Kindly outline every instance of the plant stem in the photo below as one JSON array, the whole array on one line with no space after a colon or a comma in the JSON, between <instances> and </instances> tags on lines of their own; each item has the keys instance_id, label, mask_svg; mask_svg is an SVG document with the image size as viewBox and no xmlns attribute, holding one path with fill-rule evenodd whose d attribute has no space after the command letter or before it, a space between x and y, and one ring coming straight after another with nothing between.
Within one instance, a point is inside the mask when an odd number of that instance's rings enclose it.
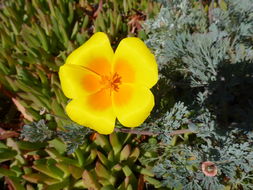
<instances>
[{"instance_id":1,"label":"plant stem","mask_svg":"<svg viewBox=\"0 0 253 190\"><path fill-rule=\"evenodd\" d=\"M142 131L130 129L119 128L115 128L114 131L117 132L128 133L140 135L146 135L150 136L154 135L158 135L158 133L156 133L149 131Z\"/></svg>"},{"instance_id":2,"label":"plant stem","mask_svg":"<svg viewBox=\"0 0 253 190\"><path fill-rule=\"evenodd\" d=\"M153 132L149 131L142 131L130 129L116 128L113 130L116 132L128 133L140 135L145 135L150 136L162 134L162 132L158 133ZM169 133L167 135L173 136L174 135L178 135L188 133L195 133L189 129L183 129L181 130L176 130Z\"/></svg>"},{"instance_id":3,"label":"plant stem","mask_svg":"<svg viewBox=\"0 0 253 190\"><path fill-rule=\"evenodd\" d=\"M161 134L162 134L162 132L158 133L160 132L145 131L141 131L132 129L119 128L115 128L114 131L117 132L128 133L140 135L155 136ZM195 132L194 132L189 129L182 129L180 130L176 130L171 132L165 135L173 136L176 135L179 135L187 133L197 133ZM53 114L49 113L45 111L45 113L46 113L54 117L55 117L62 119L67 120L69 119Z\"/></svg>"}]
</instances>

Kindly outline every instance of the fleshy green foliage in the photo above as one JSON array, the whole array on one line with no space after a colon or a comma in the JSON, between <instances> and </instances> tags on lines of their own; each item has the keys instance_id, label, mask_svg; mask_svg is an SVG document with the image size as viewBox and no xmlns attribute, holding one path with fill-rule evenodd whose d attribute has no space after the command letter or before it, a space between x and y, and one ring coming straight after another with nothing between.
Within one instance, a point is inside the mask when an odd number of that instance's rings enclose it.
<instances>
[{"instance_id":1,"label":"fleshy green foliage","mask_svg":"<svg viewBox=\"0 0 253 190\"><path fill-rule=\"evenodd\" d=\"M1 182L4 178L10 185L11 183L11 187L17 190L24 190L26 189L33 190L34 188L24 180L22 176L28 172L30 172L31 168L29 168L29 163L31 159L35 156L44 155L40 152L49 144L47 143L42 143L18 142L10 138L7 138L5 145L2 141L0 144L0 165L1 163L0 172L0 180ZM2 185L1 188L5 188Z\"/></svg>"},{"instance_id":2,"label":"fleshy green foliage","mask_svg":"<svg viewBox=\"0 0 253 190\"><path fill-rule=\"evenodd\" d=\"M0 83L9 91L14 92L16 98L26 111L37 122L25 125L21 136L30 141L18 141L11 139L7 139L7 146L1 152L1 158L6 169L1 173L1 177L6 176L10 181L18 189L63 189L88 188L90 184L84 185L81 178L84 170L86 171L87 180L91 180L90 176L97 175L96 170L100 171L104 167L111 177L106 181L98 174L100 181L96 182L101 187L110 183L105 189L130 189L137 186L139 174L145 172L135 161L138 156L138 150L130 137L127 143L119 141L121 148L117 149L117 154L110 153L111 158L109 166L99 160L97 155L107 157L112 148L104 150L104 146L91 142L88 138L90 131L83 127L70 125L66 118L64 110L68 99L62 93L58 77L58 70L70 52L85 42L94 32L101 31L107 33L114 48L123 37L137 35L145 38L145 33L134 26L142 23L144 19L155 14L159 8L159 4L145 0L110 0L106 1L92 0L9 0L0 2ZM115 171L111 172L111 167L117 163L121 164L116 167ZM127 164L134 165L134 170L128 168ZM46 114L39 115L40 110L45 110ZM65 146L58 138L62 139L67 144Z\"/></svg>"},{"instance_id":3,"label":"fleshy green foliage","mask_svg":"<svg viewBox=\"0 0 253 190\"><path fill-rule=\"evenodd\" d=\"M98 159L95 163L95 168L90 170L85 170L83 174L84 183L88 188L101 189L107 188L112 189L137 189L138 181L138 176L136 174L154 175L150 171L143 168L136 163L140 153L139 148L127 143L131 143L131 134L120 134L112 133L108 138L102 135L96 135L94 142L97 148L96 152Z\"/></svg>"},{"instance_id":4,"label":"fleshy green foliage","mask_svg":"<svg viewBox=\"0 0 253 190\"><path fill-rule=\"evenodd\" d=\"M64 0L34 0L30 1L26 0L12 0L8 1L2 1L0 6L0 82L9 90L15 92L19 103L26 108L26 112L30 115L37 121L44 117L38 114L41 109L45 109L48 112L62 117L66 117L64 110L68 99L62 93L58 77L58 69L64 62L67 56L76 48L85 42L94 32L101 31L106 32L111 39L111 42L115 45L132 31L133 25L128 24L132 17L141 13L146 16L153 15L158 9L158 4L144 0L137 1L133 0L122 1L112 0L105 2L97 0L93 1L85 0L80 1ZM54 118L57 122L59 127L63 127L66 123L64 119ZM137 29L132 32L143 36L143 32ZM137 19L136 22L142 22ZM132 33L129 35L136 35Z\"/></svg>"},{"instance_id":5,"label":"fleshy green foliage","mask_svg":"<svg viewBox=\"0 0 253 190\"><path fill-rule=\"evenodd\" d=\"M25 125L20 136L28 141L20 141L16 142L8 138L11 143L6 143L11 147L16 147L15 150L10 150L7 146L3 144L4 149L1 153L5 154L4 161L10 160L14 163L17 162L17 154L23 161L18 164L19 175L15 175L19 180L22 187L32 186L41 189L50 189L54 190L59 189L116 189L120 190L131 189L136 189L141 182L139 178L143 178L146 180L156 181L151 177L154 177L150 167L143 167L138 161L140 154L139 144L131 134L117 133L113 133L108 136L97 134L86 128L73 124L66 126L64 131L56 131L49 126L44 120ZM6 174L3 172L8 172L12 173L12 167L4 171L0 170L0 174ZM28 155L32 157L32 162L27 160ZM26 151L25 155L22 151Z\"/></svg>"},{"instance_id":6,"label":"fleshy green foliage","mask_svg":"<svg viewBox=\"0 0 253 190\"><path fill-rule=\"evenodd\" d=\"M40 143L18 142L8 139L9 143L9 146L16 147L13 151L3 143L0 155L5 152L5 161L8 160L12 161L11 167L8 169L0 168L0 174L9 177L12 181L12 178L16 179L19 183L20 188L28 187L36 189L50 189L54 190L61 189L116 189L120 190L131 189L137 189L138 181L140 174L152 177L153 173L139 165L137 161L140 153L140 151L130 134L118 134L114 133L109 136L105 136L96 134L94 139L85 138L80 146L70 155L66 155L66 148L60 140L55 139L43 144ZM30 157L30 161L26 158Z\"/></svg>"},{"instance_id":7,"label":"fleshy green foliage","mask_svg":"<svg viewBox=\"0 0 253 190\"><path fill-rule=\"evenodd\" d=\"M145 124L146 128L159 134L156 139L152 138L149 142L142 145L143 155L140 159L143 164L153 166L156 179L162 181L156 186L163 186L169 189L199 190L204 189L241 189L245 190L253 188L252 163L253 156L252 141L252 100L253 53L253 0L242 0L212 1L207 8L202 3L186 0L180 1L174 0L172 1L163 1L164 5L156 19L146 21L146 30L148 34L147 44L154 50L158 61L160 73L160 82L154 90L157 95L157 104L149 124ZM214 177L207 177L200 168L203 161L212 161L218 167L218 174ZM176 129L188 129L197 134L189 133L172 136L168 134Z\"/></svg>"},{"instance_id":8,"label":"fleshy green foliage","mask_svg":"<svg viewBox=\"0 0 253 190\"><path fill-rule=\"evenodd\" d=\"M136 162L140 153L139 149L132 140L131 135L114 133L109 136L105 136L97 134L95 136L95 140L86 139L82 141L83 144L70 155L65 155L62 142L58 140L49 141L49 146L39 153L41 158L33 161L32 168L22 176L27 182L31 183L35 187L38 183L42 189L53 189L53 190L66 188L67 189L117 189L121 190L128 189L136 189L138 182L138 174L144 174L148 176L154 176L149 170L143 168Z\"/></svg>"}]
</instances>

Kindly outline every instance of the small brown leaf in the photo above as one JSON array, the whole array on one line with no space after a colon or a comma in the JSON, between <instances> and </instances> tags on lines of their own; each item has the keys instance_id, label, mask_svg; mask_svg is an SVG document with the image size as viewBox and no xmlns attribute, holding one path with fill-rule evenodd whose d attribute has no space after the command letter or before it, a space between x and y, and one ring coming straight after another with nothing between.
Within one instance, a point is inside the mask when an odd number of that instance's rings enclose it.
<instances>
[{"instance_id":1,"label":"small brown leaf","mask_svg":"<svg viewBox=\"0 0 253 190\"><path fill-rule=\"evenodd\" d=\"M30 121L33 121L33 118L31 116L27 114L24 106L20 104L18 100L14 98L12 98L13 103L15 104L17 108L22 114L24 118Z\"/></svg>"},{"instance_id":2,"label":"small brown leaf","mask_svg":"<svg viewBox=\"0 0 253 190\"><path fill-rule=\"evenodd\" d=\"M100 0L99 4L97 9L93 15L93 16L95 19L102 10L103 6L103 0Z\"/></svg>"},{"instance_id":3,"label":"small brown leaf","mask_svg":"<svg viewBox=\"0 0 253 190\"><path fill-rule=\"evenodd\" d=\"M8 190L15 190L15 187L13 183L10 179L11 178L5 177L5 181L8 187Z\"/></svg>"},{"instance_id":4,"label":"small brown leaf","mask_svg":"<svg viewBox=\"0 0 253 190\"><path fill-rule=\"evenodd\" d=\"M18 137L19 135L20 134L14 131L8 131L1 128L0 129L0 140L4 140L8 138L14 137Z\"/></svg>"},{"instance_id":5,"label":"small brown leaf","mask_svg":"<svg viewBox=\"0 0 253 190\"><path fill-rule=\"evenodd\" d=\"M139 176L138 183L138 189L136 190L143 190L144 188L144 176L142 174Z\"/></svg>"}]
</instances>

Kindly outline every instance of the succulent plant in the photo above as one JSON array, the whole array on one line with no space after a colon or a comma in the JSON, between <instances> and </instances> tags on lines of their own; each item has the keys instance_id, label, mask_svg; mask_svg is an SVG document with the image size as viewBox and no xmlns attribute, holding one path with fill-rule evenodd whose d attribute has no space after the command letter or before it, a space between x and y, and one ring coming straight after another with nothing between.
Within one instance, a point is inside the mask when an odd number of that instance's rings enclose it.
<instances>
[{"instance_id":1,"label":"succulent plant","mask_svg":"<svg viewBox=\"0 0 253 190\"><path fill-rule=\"evenodd\" d=\"M1 142L0 154L2 166L0 168L0 174L8 178L14 188L18 189L24 189L29 187L31 189L50 189L54 190L61 189L92 189L96 190L105 189L113 189L124 190L137 189L140 185L144 186L144 176L152 177L153 173L139 164L138 159L140 151L133 136L129 134L117 133L106 136L95 133L91 139L86 139L83 145L78 148L70 155L66 155L66 146L58 139L51 140L47 143L33 143L22 141L15 141L10 138L7 141L7 146ZM6 161L11 161L10 166L5 165Z\"/></svg>"},{"instance_id":2,"label":"succulent plant","mask_svg":"<svg viewBox=\"0 0 253 190\"><path fill-rule=\"evenodd\" d=\"M106 32L114 45L124 37L128 35L137 35L145 38L145 34L141 29L140 23L147 17L152 16L159 10L159 4L145 0L109 0L105 2L98 0L91 1L87 0L76 1L68 0L8 0L10 1L0 1L0 87L11 94L25 110L34 121L38 121L43 118L50 122L50 127L64 130L63 126L69 125L64 110L67 99L63 94L60 87L57 70L64 62L68 54L87 40L94 32L101 31ZM121 134L113 134L108 138L107 136L97 135L94 141L88 140L70 155L66 155L66 146L58 139L54 139L47 142L27 142L14 138L8 138L0 144L0 181L18 190L48 189L66 189L103 187L105 189L135 189L141 177L140 173L151 174L140 166L137 161L139 150L129 136ZM46 111L44 115L39 114L42 109ZM90 183L96 177L94 184Z\"/></svg>"},{"instance_id":3,"label":"succulent plant","mask_svg":"<svg viewBox=\"0 0 253 190\"><path fill-rule=\"evenodd\" d=\"M65 118L64 108L67 101L61 90L57 73L59 66L63 64L66 57L73 49L78 47L86 41L92 33L99 31L106 32L114 44L129 33L132 35L139 33L140 37L144 35L139 26L145 16L152 15L157 12L159 7L157 3L150 2L147 0L141 0L137 1L133 0L124 1L110 0L106 3L101 0L90 1L86 0L79 1L63 0L34 0L30 1L26 0L12 0L0 2L0 9L0 83L8 90L14 92L17 100L26 110L27 113L36 121L44 117L39 114L40 109L44 109L48 112ZM57 121L58 127L61 127L67 122L63 119L53 118ZM46 119L50 119L49 115Z\"/></svg>"},{"instance_id":4,"label":"succulent plant","mask_svg":"<svg viewBox=\"0 0 253 190\"><path fill-rule=\"evenodd\" d=\"M21 141L17 138L18 132L3 141L0 145L0 183L15 189L50 189L54 190L61 189L67 190L78 189L116 189L120 190L131 189L147 189L154 186L158 188L160 184L154 177L150 166L144 166L140 164L139 159L140 153L138 136L127 133L113 133L107 136L96 133L92 133L92 131L77 125L70 125L65 127L65 131L57 131L50 128L50 123L46 123L43 120L24 126L20 137L28 141Z\"/></svg>"},{"instance_id":5,"label":"succulent plant","mask_svg":"<svg viewBox=\"0 0 253 190\"><path fill-rule=\"evenodd\" d=\"M31 185L26 182L22 177L23 174L29 172L30 168L26 166L28 165L31 159L36 158L38 152L42 152L40 151L48 144L46 143L35 143L16 141L12 138L8 138L5 143L1 142L0 143L0 182L1 188L5 189L4 187L8 186L10 188L8 189L23 190L27 189L31 190L33 189Z\"/></svg>"}]
</instances>

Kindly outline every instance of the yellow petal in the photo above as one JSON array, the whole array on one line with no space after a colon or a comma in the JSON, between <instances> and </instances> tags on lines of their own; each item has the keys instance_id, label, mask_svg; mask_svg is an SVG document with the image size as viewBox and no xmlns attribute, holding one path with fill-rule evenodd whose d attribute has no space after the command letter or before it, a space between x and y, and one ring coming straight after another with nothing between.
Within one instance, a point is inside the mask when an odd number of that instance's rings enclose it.
<instances>
[{"instance_id":1,"label":"yellow petal","mask_svg":"<svg viewBox=\"0 0 253 190\"><path fill-rule=\"evenodd\" d=\"M154 56L147 47L140 39L134 37L130 37L122 40L116 50L113 61L113 68L114 72L118 73L122 78L122 83L136 83L143 84L147 87L150 88L155 85L158 80L158 67Z\"/></svg>"},{"instance_id":2,"label":"yellow petal","mask_svg":"<svg viewBox=\"0 0 253 190\"><path fill-rule=\"evenodd\" d=\"M59 71L59 75L62 88L63 91L65 95L69 98L75 98L82 97L88 94L91 94L100 90L101 86L102 88L100 81L101 81L101 77L93 72L82 67L78 65L64 64L66 65L61 66Z\"/></svg>"},{"instance_id":3,"label":"yellow petal","mask_svg":"<svg viewBox=\"0 0 253 190\"><path fill-rule=\"evenodd\" d=\"M79 65L87 68L101 75L107 74L110 73L112 68L111 65L112 60L114 53L110 44L110 42L106 34L101 32L98 32L93 35L90 39L77 49L72 52L68 57L66 61L66 64L70 64Z\"/></svg>"},{"instance_id":4,"label":"yellow petal","mask_svg":"<svg viewBox=\"0 0 253 190\"><path fill-rule=\"evenodd\" d=\"M72 100L67 106L66 109L67 114L70 118L72 120L79 124L90 128L94 130L95 130L101 134L108 134L112 133L114 129L116 116L115 115L112 108L111 103L111 98L108 90L102 90L94 94L90 95L85 98L80 98Z\"/></svg>"},{"instance_id":5,"label":"yellow petal","mask_svg":"<svg viewBox=\"0 0 253 190\"><path fill-rule=\"evenodd\" d=\"M113 108L119 122L123 125L127 127L134 127L138 126L143 123L148 116L149 116L151 111L154 106L154 97L152 93L147 87L143 86L127 84L123 84L119 87L118 91L114 91L112 94L113 104Z\"/></svg>"}]
</instances>

